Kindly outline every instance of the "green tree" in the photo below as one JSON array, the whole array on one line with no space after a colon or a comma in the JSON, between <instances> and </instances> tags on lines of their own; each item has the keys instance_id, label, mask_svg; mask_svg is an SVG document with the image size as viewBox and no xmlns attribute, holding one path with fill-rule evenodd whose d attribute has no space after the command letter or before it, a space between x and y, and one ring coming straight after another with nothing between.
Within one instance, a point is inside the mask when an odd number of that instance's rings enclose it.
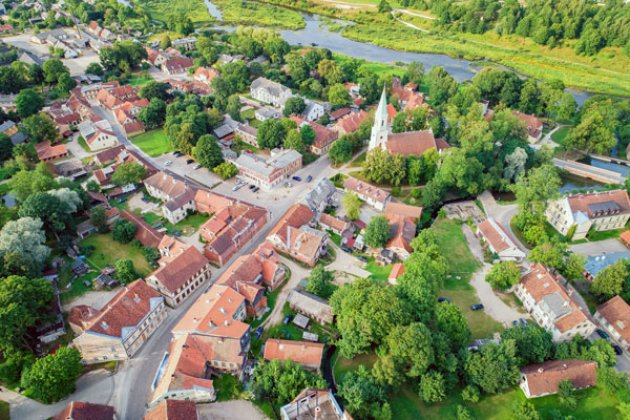
<instances>
[{"instance_id":1,"label":"green tree","mask_svg":"<svg viewBox=\"0 0 630 420\"><path fill-rule=\"evenodd\" d=\"M160 42L160 48L162 49L166 49L171 47L172 46L172 42L170 37L169 36L165 34L161 39Z\"/></svg>"},{"instance_id":2,"label":"green tree","mask_svg":"<svg viewBox=\"0 0 630 420\"><path fill-rule=\"evenodd\" d=\"M201 136L193 150L193 155L202 166L209 168L213 168L223 163L223 155L220 147L215 137L209 134L206 134Z\"/></svg>"},{"instance_id":3,"label":"green tree","mask_svg":"<svg viewBox=\"0 0 630 420\"><path fill-rule=\"evenodd\" d=\"M564 259L567 252L566 245L558 242L545 242L532 249L529 257L532 262L544 264L549 267L560 269L563 267Z\"/></svg>"},{"instance_id":4,"label":"green tree","mask_svg":"<svg viewBox=\"0 0 630 420\"><path fill-rule=\"evenodd\" d=\"M238 174L238 168L231 162L224 162L213 168L213 171L223 179L230 179Z\"/></svg>"},{"instance_id":5,"label":"green tree","mask_svg":"<svg viewBox=\"0 0 630 420\"><path fill-rule=\"evenodd\" d=\"M427 81L429 86L429 95L433 106L438 107L443 104L446 103L449 98L455 95L458 86L457 81L450 76L441 66L434 66L430 71L427 77Z\"/></svg>"},{"instance_id":6,"label":"green tree","mask_svg":"<svg viewBox=\"0 0 630 420\"><path fill-rule=\"evenodd\" d=\"M342 200L342 204L346 213L346 216L351 220L356 220L359 218L360 210L362 206L362 202L358 196L353 192L349 191L344 194Z\"/></svg>"},{"instance_id":7,"label":"green tree","mask_svg":"<svg viewBox=\"0 0 630 420\"><path fill-rule=\"evenodd\" d=\"M469 411L462 405L457 404L456 420L473 420L473 418Z\"/></svg>"},{"instance_id":8,"label":"green tree","mask_svg":"<svg viewBox=\"0 0 630 420\"><path fill-rule=\"evenodd\" d=\"M521 276L519 268L513 261L502 261L492 266L486 277L486 281L490 283L493 288L505 290L508 289L519 282Z\"/></svg>"},{"instance_id":9,"label":"green tree","mask_svg":"<svg viewBox=\"0 0 630 420\"><path fill-rule=\"evenodd\" d=\"M304 154L306 147L299 132L296 130L290 130L284 141L284 149L292 149L302 154Z\"/></svg>"},{"instance_id":10,"label":"green tree","mask_svg":"<svg viewBox=\"0 0 630 420\"><path fill-rule=\"evenodd\" d=\"M292 115L299 115L305 110L306 104L303 98L299 96L291 96L286 102L283 110L283 114L286 118Z\"/></svg>"},{"instance_id":11,"label":"green tree","mask_svg":"<svg viewBox=\"0 0 630 420\"><path fill-rule=\"evenodd\" d=\"M139 121L143 123L147 129L154 129L160 127L164 122L166 115L166 103L162 99L155 97L151 98L148 106L140 110L137 117Z\"/></svg>"},{"instance_id":12,"label":"green tree","mask_svg":"<svg viewBox=\"0 0 630 420\"><path fill-rule=\"evenodd\" d=\"M348 106L351 102L351 98L349 93L344 85L340 83L337 83L329 87L328 94L328 99L331 104L335 107L341 107Z\"/></svg>"},{"instance_id":13,"label":"green tree","mask_svg":"<svg viewBox=\"0 0 630 420\"><path fill-rule=\"evenodd\" d=\"M324 299L328 299L337 287L333 283L333 273L326 270L322 264L318 264L311 272L311 274L308 278L307 284L305 290Z\"/></svg>"},{"instance_id":14,"label":"green tree","mask_svg":"<svg viewBox=\"0 0 630 420\"><path fill-rule=\"evenodd\" d=\"M112 231L112 235L113 239L121 243L127 243L131 242L134 238L137 229L136 225L124 219L118 219L114 224Z\"/></svg>"},{"instance_id":15,"label":"green tree","mask_svg":"<svg viewBox=\"0 0 630 420\"><path fill-rule=\"evenodd\" d=\"M131 282L138 278L138 275L136 271L132 261L129 259L120 259L122 260L117 260L115 264L116 276L121 283L126 284Z\"/></svg>"},{"instance_id":16,"label":"green tree","mask_svg":"<svg viewBox=\"0 0 630 420\"><path fill-rule=\"evenodd\" d=\"M240 111L242 107L240 100L240 96L238 94L234 94L229 96L227 100L226 111L230 116L230 117L236 121L241 121L241 115Z\"/></svg>"},{"instance_id":17,"label":"green tree","mask_svg":"<svg viewBox=\"0 0 630 420\"><path fill-rule=\"evenodd\" d=\"M510 419L515 420L540 420L540 416L538 412L532 403L526 400L518 400L513 403Z\"/></svg>"},{"instance_id":18,"label":"green tree","mask_svg":"<svg viewBox=\"0 0 630 420\"><path fill-rule=\"evenodd\" d=\"M341 69L337 63L333 60L328 59L324 59L318 62L317 71L320 76L322 76L328 85L332 85L337 84L343 82L343 73Z\"/></svg>"},{"instance_id":19,"label":"green tree","mask_svg":"<svg viewBox=\"0 0 630 420\"><path fill-rule=\"evenodd\" d=\"M163 101L167 101L171 96L169 92L171 87L168 83L160 82L151 80L139 89L138 94L141 98L145 98L149 100L158 99Z\"/></svg>"},{"instance_id":20,"label":"green tree","mask_svg":"<svg viewBox=\"0 0 630 420\"><path fill-rule=\"evenodd\" d=\"M409 82L414 83L419 86L422 82L424 75L425 71L425 67L423 63L413 61L406 65L405 78Z\"/></svg>"},{"instance_id":21,"label":"green tree","mask_svg":"<svg viewBox=\"0 0 630 420\"><path fill-rule=\"evenodd\" d=\"M575 394L575 388L573 384L570 380L564 380L559 383L558 390L558 397L561 405L562 405L568 409L574 410L577 405L577 400Z\"/></svg>"},{"instance_id":22,"label":"green tree","mask_svg":"<svg viewBox=\"0 0 630 420\"><path fill-rule=\"evenodd\" d=\"M374 412L376 407L387 399L384 388L378 383L368 369L364 365L360 365L356 370L352 370L345 374L339 386L339 394L346 402L346 406L349 412L354 416L358 418L365 418L371 416Z\"/></svg>"},{"instance_id":23,"label":"green tree","mask_svg":"<svg viewBox=\"0 0 630 420\"><path fill-rule=\"evenodd\" d=\"M73 392L75 388L75 384L83 369L81 362L81 355L77 349L66 347L60 347L55 353L36 360L32 367L28 369L23 373L21 385L25 390L26 395L49 404L59 400Z\"/></svg>"},{"instance_id":24,"label":"green tree","mask_svg":"<svg viewBox=\"0 0 630 420\"><path fill-rule=\"evenodd\" d=\"M90 63L89 63L86 69L86 73L94 75L101 76L104 74L104 70L102 66L98 63L94 62Z\"/></svg>"},{"instance_id":25,"label":"green tree","mask_svg":"<svg viewBox=\"0 0 630 420\"><path fill-rule=\"evenodd\" d=\"M10 272L14 272L35 275L40 273L44 263L50 254L50 249L46 244L46 237L42 228L44 223L41 220L30 217L23 217L17 220L7 222L0 231L0 254L3 258L4 262L4 268ZM13 271L10 270L10 260L14 262L18 262L20 267L13 267Z\"/></svg>"},{"instance_id":26,"label":"green tree","mask_svg":"<svg viewBox=\"0 0 630 420\"><path fill-rule=\"evenodd\" d=\"M72 216L82 205L82 200L75 191L66 188L57 190L51 190L47 192L37 192L30 195L22 204L18 212L21 217L27 217L38 218L44 222L44 226L49 230L56 232L62 232L74 223Z\"/></svg>"},{"instance_id":27,"label":"green tree","mask_svg":"<svg viewBox=\"0 0 630 420\"><path fill-rule=\"evenodd\" d=\"M51 118L47 115L39 112L38 114L32 115L24 119L21 124L21 128L28 136L30 141L37 143L47 140L54 142L58 139L59 135L57 128Z\"/></svg>"},{"instance_id":28,"label":"green tree","mask_svg":"<svg viewBox=\"0 0 630 420\"><path fill-rule=\"evenodd\" d=\"M587 153L606 154L615 146L616 140L613 131L606 125L604 117L597 111L591 111L584 115L580 123L571 129L564 142L566 147L579 149Z\"/></svg>"},{"instance_id":29,"label":"green tree","mask_svg":"<svg viewBox=\"0 0 630 420\"><path fill-rule=\"evenodd\" d=\"M141 164L134 162L128 162L122 164L117 167L112 175L111 179L112 183L118 186L125 186L131 184L136 184L142 181L142 180L146 175L146 168Z\"/></svg>"},{"instance_id":30,"label":"green tree","mask_svg":"<svg viewBox=\"0 0 630 420\"><path fill-rule=\"evenodd\" d=\"M471 335L466 318L463 314L461 310L457 305L448 302L444 302L436 306L436 316L435 318L437 330L445 334L449 341L451 348L451 350L455 352L467 345L470 339Z\"/></svg>"},{"instance_id":31,"label":"green tree","mask_svg":"<svg viewBox=\"0 0 630 420\"><path fill-rule=\"evenodd\" d=\"M329 150L328 155L333 164L337 165L348 162L352 157L352 145L348 139L344 136L337 140L333 144Z\"/></svg>"},{"instance_id":32,"label":"green tree","mask_svg":"<svg viewBox=\"0 0 630 420\"><path fill-rule=\"evenodd\" d=\"M64 74L69 74L69 70L63 63L60 59L50 59L45 61L42 67L46 83L53 84L58 82L60 78Z\"/></svg>"},{"instance_id":33,"label":"green tree","mask_svg":"<svg viewBox=\"0 0 630 420\"><path fill-rule=\"evenodd\" d=\"M388 220L383 216L378 216L371 219L366 228L365 238L365 242L368 246L376 248L381 248L385 246L390 238L390 228Z\"/></svg>"},{"instance_id":34,"label":"green tree","mask_svg":"<svg viewBox=\"0 0 630 420\"><path fill-rule=\"evenodd\" d=\"M307 371L301 366L290 360L285 361L273 360L262 362L257 366L253 376L252 387L256 399L272 401L277 404L282 405L290 401L294 398L305 388L326 388L325 381L320 377L312 373Z\"/></svg>"},{"instance_id":35,"label":"green tree","mask_svg":"<svg viewBox=\"0 0 630 420\"><path fill-rule=\"evenodd\" d=\"M516 346L514 341L508 340L497 344L491 343L486 345L481 348L480 352L469 354L465 364L465 371L468 379L468 383L473 384L479 387L485 392L489 394L496 394L514 386L518 382L520 375L516 353Z\"/></svg>"},{"instance_id":36,"label":"green tree","mask_svg":"<svg viewBox=\"0 0 630 420\"><path fill-rule=\"evenodd\" d=\"M19 201L23 202L30 195L36 192L44 192L52 189L57 185L44 163L40 163L34 171L26 170L22 170L13 175L9 182L9 184L11 191Z\"/></svg>"},{"instance_id":37,"label":"green tree","mask_svg":"<svg viewBox=\"0 0 630 420\"><path fill-rule=\"evenodd\" d=\"M479 401L480 397L480 393L479 388L473 385L468 385L463 389L462 394L462 399L465 401L476 403Z\"/></svg>"},{"instance_id":38,"label":"green tree","mask_svg":"<svg viewBox=\"0 0 630 420\"><path fill-rule=\"evenodd\" d=\"M107 223L107 217L105 207L101 206L98 206L91 209L90 214L90 222L98 229L99 233L106 233L109 229Z\"/></svg>"},{"instance_id":39,"label":"green tree","mask_svg":"<svg viewBox=\"0 0 630 420\"><path fill-rule=\"evenodd\" d=\"M283 142L287 134L284 126L281 121L273 119L268 119L260 125L257 131L257 140L259 148L271 149L276 148L283 144Z\"/></svg>"},{"instance_id":40,"label":"green tree","mask_svg":"<svg viewBox=\"0 0 630 420\"><path fill-rule=\"evenodd\" d=\"M620 260L611 265L606 267L598 273L590 287L590 291L599 297L600 300L607 300L622 293L624 286L629 275L627 263L625 260Z\"/></svg>"},{"instance_id":41,"label":"green tree","mask_svg":"<svg viewBox=\"0 0 630 420\"><path fill-rule=\"evenodd\" d=\"M15 100L16 111L21 118L25 118L38 113L42 109L44 105L44 101L42 95L38 93L38 92L31 88L27 88L20 91L16 97Z\"/></svg>"},{"instance_id":42,"label":"green tree","mask_svg":"<svg viewBox=\"0 0 630 420\"><path fill-rule=\"evenodd\" d=\"M420 380L419 393L421 399L425 402L430 404L444 401L446 397L446 389L444 377L440 372L433 371L423 375Z\"/></svg>"},{"instance_id":43,"label":"green tree","mask_svg":"<svg viewBox=\"0 0 630 420\"><path fill-rule=\"evenodd\" d=\"M516 354L520 361L519 365L524 366L535 363L542 363L553 355L553 343L551 334L545 330L536 326L513 326L503 332L501 336L503 340L514 340L516 347Z\"/></svg>"},{"instance_id":44,"label":"green tree","mask_svg":"<svg viewBox=\"0 0 630 420\"><path fill-rule=\"evenodd\" d=\"M311 126L312 125L304 125L300 127L300 135L305 145L312 145L316 137L316 134L314 130Z\"/></svg>"}]
</instances>

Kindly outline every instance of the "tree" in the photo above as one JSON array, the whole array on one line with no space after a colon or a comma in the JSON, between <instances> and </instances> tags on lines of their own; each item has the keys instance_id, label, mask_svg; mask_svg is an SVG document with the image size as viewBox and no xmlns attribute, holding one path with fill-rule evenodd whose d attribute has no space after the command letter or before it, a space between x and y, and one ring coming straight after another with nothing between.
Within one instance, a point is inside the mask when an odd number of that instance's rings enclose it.
<instances>
[{"instance_id":1,"label":"tree","mask_svg":"<svg viewBox=\"0 0 630 420\"><path fill-rule=\"evenodd\" d=\"M161 38L160 43L160 48L164 50L171 47L172 45L171 38L166 34Z\"/></svg>"},{"instance_id":2,"label":"tree","mask_svg":"<svg viewBox=\"0 0 630 420\"><path fill-rule=\"evenodd\" d=\"M307 371L301 366L290 360L285 361L273 360L261 362L257 367L253 376L252 389L257 400L268 400L281 405L285 404L297 396L299 392L305 388L326 388L325 380L313 373Z\"/></svg>"},{"instance_id":3,"label":"tree","mask_svg":"<svg viewBox=\"0 0 630 420\"><path fill-rule=\"evenodd\" d=\"M38 92L31 88L27 88L20 91L16 97L15 100L16 111L21 118L25 118L38 113L42 109L44 105L44 101L42 96Z\"/></svg>"},{"instance_id":4,"label":"tree","mask_svg":"<svg viewBox=\"0 0 630 420\"><path fill-rule=\"evenodd\" d=\"M131 282L137 278L138 276L132 261L129 259L120 259L122 260L117 260L115 264L116 276L121 283L126 284Z\"/></svg>"},{"instance_id":5,"label":"tree","mask_svg":"<svg viewBox=\"0 0 630 420\"><path fill-rule=\"evenodd\" d=\"M47 192L37 192L30 195L22 204L18 212L21 217L28 217L37 218L43 221L46 228L55 232L62 232L74 223L71 214L75 213L82 204L82 201L77 192L64 188L65 189L51 190ZM54 194L53 191L59 192Z\"/></svg>"},{"instance_id":6,"label":"tree","mask_svg":"<svg viewBox=\"0 0 630 420\"><path fill-rule=\"evenodd\" d=\"M337 165L348 162L352 157L352 151L353 153L352 145L348 139L344 136L339 139L335 141L329 150L328 155L333 164Z\"/></svg>"},{"instance_id":7,"label":"tree","mask_svg":"<svg viewBox=\"0 0 630 420\"><path fill-rule=\"evenodd\" d=\"M238 167L231 162L224 162L213 168L213 171L223 179L230 179L238 174Z\"/></svg>"},{"instance_id":8,"label":"tree","mask_svg":"<svg viewBox=\"0 0 630 420\"><path fill-rule=\"evenodd\" d=\"M489 394L496 394L514 386L519 381L520 373L516 356L516 346L513 340L504 341L499 344L491 343L483 346L479 353L470 353L465 363L465 370L467 377L467 382L479 387L485 392Z\"/></svg>"},{"instance_id":9,"label":"tree","mask_svg":"<svg viewBox=\"0 0 630 420\"><path fill-rule=\"evenodd\" d=\"M38 114L32 115L24 119L21 124L21 128L28 136L30 141L37 143L46 140L54 142L59 138L59 132L55 124L47 114L39 113Z\"/></svg>"},{"instance_id":10,"label":"tree","mask_svg":"<svg viewBox=\"0 0 630 420\"><path fill-rule=\"evenodd\" d=\"M284 141L284 149L291 149L295 150L300 153L303 154L306 148L306 147L300 133L296 130L290 130Z\"/></svg>"},{"instance_id":11,"label":"tree","mask_svg":"<svg viewBox=\"0 0 630 420\"><path fill-rule=\"evenodd\" d=\"M514 326L501 333L502 340L514 340L516 347L516 354L520 361L519 365L524 366L535 363L542 363L551 357L553 352L553 343L551 334L545 330L536 326Z\"/></svg>"},{"instance_id":12,"label":"tree","mask_svg":"<svg viewBox=\"0 0 630 420\"><path fill-rule=\"evenodd\" d=\"M425 67L423 63L412 61L407 65L405 73L405 77L408 81L417 85L420 85L424 76L425 71Z\"/></svg>"},{"instance_id":13,"label":"tree","mask_svg":"<svg viewBox=\"0 0 630 420\"><path fill-rule=\"evenodd\" d=\"M377 9L379 13L388 13L391 11L391 7L389 3L385 0L380 0L378 5Z\"/></svg>"},{"instance_id":14,"label":"tree","mask_svg":"<svg viewBox=\"0 0 630 420\"><path fill-rule=\"evenodd\" d=\"M93 207L90 213L90 222L98 229L99 233L106 233L109 229L107 223L107 217L105 207L101 206Z\"/></svg>"},{"instance_id":15,"label":"tree","mask_svg":"<svg viewBox=\"0 0 630 420\"><path fill-rule=\"evenodd\" d=\"M43 224L41 220L29 217L24 217L17 220L7 222L0 231L0 254L4 259L6 269L7 259L18 259L23 265L23 269L19 272L34 274L40 272L44 264L50 253L50 249L46 244L46 239L44 231L42 230Z\"/></svg>"},{"instance_id":16,"label":"tree","mask_svg":"<svg viewBox=\"0 0 630 420\"><path fill-rule=\"evenodd\" d=\"M486 277L486 281L490 283L493 288L505 290L508 289L519 282L521 276L519 268L513 261L501 261L491 267L490 271Z\"/></svg>"},{"instance_id":17,"label":"tree","mask_svg":"<svg viewBox=\"0 0 630 420\"><path fill-rule=\"evenodd\" d=\"M328 94L328 99L331 104L335 107L341 107L349 105L351 102L351 98L345 86L341 83L337 83L329 87Z\"/></svg>"},{"instance_id":18,"label":"tree","mask_svg":"<svg viewBox=\"0 0 630 420\"><path fill-rule=\"evenodd\" d=\"M149 81L148 83L142 86L138 92L138 94L141 98L145 98L149 100L158 99L164 101L168 100L171 96L169 92L171 86L167 83L155 81Z\"/></svg>"},{"instance_id":19,"label":"tree","mask_svg":"<svg viewBox=\"0 0 630 420\"><path fill-rule=\"evenodd\" d=\"M573 384L570 380L562 380L558 386L558 395L560 404L569 409L575 409L577 404L577 400L575 394L575 388Z\"/></svg>"},{"instance_id":20,"label":"tree","mask_svg":"<svg viewBox=\"0 0 630 420\"><path fill-rule=\"evenodd\" d=\"M137 229L136 225L124 219L118 219L114 224L112 231L112 235L113 239L121 243L129 243L134 239Z\"/></svg>"},{"instance_id":21,"label":"tree","mask_svg":"<svg viewBox=\"0 0 630 420\"><path fill-rule=\"evenodd\" d=\"M457 405L456 420L473 420L473 418L469 411L462 405L459 404Z\"/></svg>"},{"instance_id":22,"label":"tree","mask_svg":"<svg viewBox=\"0 0 630 420\"><path fill-rule=\"evenodd\" d=\"M69 73L63 73L59 78L56 89L60 94L65 95L71 90L76 87L77 83L76 80L71 77Z\"/></svg>"},{"instance_id":23,"label":"tree","mask_svg":"<svg viewBox=\"0 0 630 420\"><path fill-rule=\"evenodd\" d=\"M259 127L257 131L257 138L258 146L261 148L271 149L279 147L283 142L287 134L284 126L281 121L274 119L267 119Z\"/></svg>"},{"instance_id":24,"label":"tree","mask_svg":"<svg viewBox=\"0 0 630 420\"><path fill-rule=\"evenodd\" d=\"M446 390L444 378L440 372L433 371L423 375L420 380L419 393L421 399L425 402L430 404L443 401L446 397Z\"/></svg>"},{"instance_id":25,"label":"tree","mask_svg":"<svg viewBox=\"0 0 630 420\"><path fill-rule=\"evenodd\" d=\"M62 74L69 74L69 70L63 63L60 59L50 59L45 61L42 67L46 83L53 84L57 83Z\"/></svg>"},{"instance_id":26,"label":"tree","mask_svg":"<svg viewBox=\"0 0 630 420\"><path fill-rule=\"evenodd\" d=\"M432 104L437 107L444 103L451 97L455 95L458 86L457 81L450 76L441 66L434 66L428 74L429 94Z\"/></svg>"},{"instance_id":27,"label":"tree","mask_svg":"<svg viewBox=\"0 0 630 420\"><path fill-rule=\"evenodd\" d=\"M57 185L44 163L40 163L34 171L26 170L22 170L13 175L10 181L11 192L15 195L18 200L22 202L31 194L37 192L43 192L54 188Z\"/></svg>"},{"instance_id":28,"label":"tree","mask_svg":"<svg viewBox=\"0 0 630 420\"><path fill-rule=\"evenodd\" d=\"M478 402L480 398L480 394L479 390L480 389L475 386L471 385L468 385L463 389L462 394L462 399L465 401L469 401L474 403Z\"/></svg>"},{"instance_id":29,"label":"tree","mask_svg":"<svg viewBox=\"0 0 630 420\"><path fill-rule=\"evenodd\" d=\"M137 116L138 120L144 124L147 129L152 129L157 128L164 124L165 119L166 115L166 103L162 99L155 97L151 98L148 106L141 109Z\"/></svg>"},{"instance_id":30,"label":"tree","mask_svg":"<svg viewBox=\"0 0 630 420\"><path fill-rule=\"evenodd\" d=\"M115 171L111 177L112 183L118 186L124 186L132 184L136 184L140 182L146 175L146 168L142 164L135 162L127 162L118 166Z\"/></svg>"},{"instance_id":31,"label":"tree","mask_svg":"<svg viewBox=\"0 0 630 420\"><path fill-rule=\"evenodd\" d=\"M300 127L300 135L305 145L312 145L316 137L316 134L314 130L311 126L312 125L304 125Z\"/></svg>"},{"instance_id":32,"label":"tree","mask_svg":"<svg viewBox=\"0 0 630 420\"><path fill-rule=\"evenodd\" d=\"M606 267L598 273L590 287L590 291L596 295L602 300L607 300L622 293L624 286L629 275L627 262L624 260L620 260L611 265Z\"/></svg>"},{"instance_id":33,"label":"tree","mask_svg":"<svg viewBox=\"0 0 630 420\"><path fill-rule=\"evenodd\" d=\"M589 112L583 116L581 122L570 130L568 135L565 140L565 146L569 148L575 148L583 151L587 153L606 154L615 146L616 142L613 131L606 125L604 117L598 111L594 110Z\"/></svg>"},{"instance_id":34,"label":"tree","mask_svg":"<svg viewBox=\"0 0 630 420\"><path fill-rule=\"evenodd\" d=\"M511 420L540 420L540 416L538 412L532 403L526 400L518 400L513 403L511 414Z\"/></svg>"},{"instance_id":35,"label":"tree","mask_svg":"<svg viewBox=\"0 0 630 420\"><path fill-rule=\"evenodd\" d=\"M284 105L283 114L286 118L292 115L297 115L301 114L304 110L306 106L306 104L303 98L299 96L293 96L288 98Z\"/></svg>"},{"instance_id":36,"label":"tree","mask_svg":"<svg viewBox=\"0 0 630 420\"><path fill-rule=\"evenodd\" d=\"M365 242L368 246L376 248L380 248L385 246L387 242L390 238L390 228L388 220L383 216L378 216L371 219L366 228L365 238Z\"/></svg>"},{"instance_id":37,"label":"tree","mask_svg":"<svg viewBox=\"0 0 630 420\"><path fill-rule=\"evenodd\" d=\"M226 111L234 121L241 121L241 115L240 110L241 112L242 105L240 101L240 95L234 94L229 96L227 100Z\"/></svg>"},{"instance_id":38,"label":"tree","mask_svg":"<svg viewBox=\"0 0 630 420\"><path fill-rule=\"evenodd\" d=\"M51 403L59 400L73 392L75 388L75 384L83 369L81 362L81 355L79 351L73 348L65 347L60 347L55 353L36 360L32 367L26 370L22 377L21 385L25 390L25 394L30 397L47 403Z\"/></svg>"},{"instance_id":39,"label":"tree","mask_svg":"<svg viewBox=\"0 0 630 420\"><path fill-rule=\"evenodd\" d=\"M330 59L324 59L318 62L317 71L319 75L323 77L328 85L332 85L337 84L343 82L343 74L341 69L335 61Z\"/></svg>"},{"instance_id":40,"label":"tree","mask_svg":"<svg viewBox=\"0 0 630 420\"><path fill-rule=\"evenodd\" d=\"M375 411L376 405L383 403L386 399L386 395L383 387L379 385L368 369L363 365L359 365L358 369L349 371L344 377L339 386L339 394L347 403L346 407L352 415L358 418L362 418L370 416Z\"/></svg>"},{"instance_id":41,"label":"tree","mask_svg":"<svg viewBox=\"0 0 630 420\"><path fill-rule=\"evenodd\" d=\"M311 272L307 282L306 289L307 291L324 299L328 299L332 294L336 288L332 281L333 281L333 273L326 270L322 264L318 264Z\"/></svg>"},{"instance_id":42,"label":"tree","mask_svg":"<svg viewBox=\"0 0 630 420\"><path fill-rule=\"evenodd\" d=\"M362 206L362 201L357 195L357 194L351 191L347 191L344 195L342 199L342 204L346 213L346 216L351 220L356 220L359 218L360 210Z\"/></svg>"},{"instance_id":43,"label":"tree","mask_svg":"<svg viewBox=\"0 0 630 420\"><path fill-rule=\"evenodd\" d=\"M93 62L89 64L88 65L86 69L86 73L94 75L101 76L104 74L104 69L99 63Z\"/></svg>"},{"instance_id":44,"label":"tree","mask_svg":"<svg viewBox=\"0 0 630 420\"><path fill-rule=\"evenodd\" d=\"M616 406L619 413L618 416L619 420L630 420L630 403L621 403Z\"/></svg>"},{"instance_id":45,"label":"tree","mask_svg":"<svg viewBox=\"0 0 630 420\"><path fill-rule=\"evenodd\" d=\"M13 275L0 280L0 348L4 351L15 351L28 348L27 334L29 329L48 318L48 310L55 296L53 288L50 282L44 279L36 278L30 278Z\"/></svg>"},{"instance_id":46,"label":"tree","mask_svg":"<svg viewBox=\"0 0 630 420\"><path fill-rule=\"evenodd\" d=\"M444 302L436 306L436 318L435 316L437 330L445 334L449 341L451 350L455 352L464 347L468 344L471 335L466 318L463 314L461 310L457 305L448 302Z\"/></svg>"},{"instance_id":47,"label":"tree","mask_svg":"<svg viewBox=\"0 0 630 420\"><path fill-rule=\"evenodd\" d=\"M199 163L208 168L213 168L223 163L223 155L220 147L216 139L213 135L207 134L201 136L193 150L193 154Z\"/></svg>"}]
</instances>

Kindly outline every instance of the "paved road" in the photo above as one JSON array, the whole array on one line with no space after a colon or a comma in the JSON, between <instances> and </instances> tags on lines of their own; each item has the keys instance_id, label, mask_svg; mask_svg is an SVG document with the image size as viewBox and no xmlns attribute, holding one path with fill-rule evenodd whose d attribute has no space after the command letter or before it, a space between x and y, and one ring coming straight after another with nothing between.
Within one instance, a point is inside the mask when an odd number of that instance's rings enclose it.
<instances>
[{"instance_id":1,"label":"paved road","mask_svg":"<svg viewBox=\"0 0 630 420\"><path fill-rule=\"evenodd\" d=\"M622 252L627 251L626 246L621 243L619 239L612 238L604 240L593 242L588 242L580 244L570 245L569 248L575 253L580 254L585 256L598 255L605 253L618 252Z\"/></svg>"},{"instance_id":2,"label":"paved road","mask_svg":"<svg viewBox=\"0 0 630 420\"><path fill-rule=\"evenodd\" d=\"M283 308L288 298L289 293L297 286L302 279L307 277L310 275L310 271L299 265L295 262L283 256L279 256L282 262L291 272L291 276L287 283L283 287L277 299L274 307L271 313L261 325L265 328L279 324L283 319Z\"/></svg>"}]
</instances>

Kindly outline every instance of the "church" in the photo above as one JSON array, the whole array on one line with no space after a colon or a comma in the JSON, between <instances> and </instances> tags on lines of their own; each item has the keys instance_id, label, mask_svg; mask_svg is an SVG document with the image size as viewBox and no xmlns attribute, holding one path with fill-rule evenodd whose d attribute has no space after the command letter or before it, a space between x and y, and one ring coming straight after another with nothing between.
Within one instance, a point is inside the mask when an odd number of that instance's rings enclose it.
<instances>
[{"instance_id":1,"label":"church","mask_svg":"<svg viewBox=\"0 0 630 420\"><path fill-rule=\"evenodd\" d=\"M384 87L375 115L368 150L379 148L386 150L392 155L413 156L419 156L431 148L437 149L438 153L450 146L442 139L435 139L432 129L399 133L392 133L390 120L393 119L392 113L393 109L388 109L386 89Z\"/></svg>"}]
</instances>

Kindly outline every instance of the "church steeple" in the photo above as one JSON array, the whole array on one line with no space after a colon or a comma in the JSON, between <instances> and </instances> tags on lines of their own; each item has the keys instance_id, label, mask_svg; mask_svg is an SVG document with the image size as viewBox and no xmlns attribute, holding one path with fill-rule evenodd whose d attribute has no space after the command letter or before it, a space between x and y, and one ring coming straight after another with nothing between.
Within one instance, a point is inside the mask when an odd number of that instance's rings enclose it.
<instances>
[{"instance_id":1,"label":"church steeple","mask_svg":"<svg viewBox=\"0 0 630 420\"><path fill-rule=\"evenodd\" d=\"M380 126L386 126L388 122L387 99L386 87L384 86L380 100L375 115L375 124L377 120Z\"/></svg>"},{"instance_id":2,"label":"church steeple","mask_svg":"<svg viewBox=\"0 0 630 420\"><path fill-rule=\"evenodd\" d=\"M387 95L386 88L384 85L382 93L374 118L374 124L372 128L370 141L368 149L369 151L376 147L381 147L386 148L387 139L389 130L388 117L389 117L388 112Z\"/></svg>"}]
</instances>

